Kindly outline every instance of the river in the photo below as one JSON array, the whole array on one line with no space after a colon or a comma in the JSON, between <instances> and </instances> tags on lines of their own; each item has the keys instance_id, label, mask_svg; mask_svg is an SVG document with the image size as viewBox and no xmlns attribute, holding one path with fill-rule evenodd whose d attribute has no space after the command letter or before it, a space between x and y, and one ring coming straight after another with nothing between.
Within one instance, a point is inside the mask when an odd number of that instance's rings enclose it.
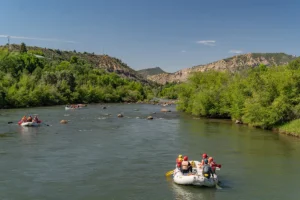
<instances>
[{"instance_id":1,"label":"river","mask_svg":"<svg viewBox=\"0 0 300 200\"><path fill-rule=\"evenodd\" d=\"M300 140L295 138L245 126L237 125L225 120L219 120L197 119L183 113L176 112L175 106L167 107L173 111L165 114L160 112L161 107L156 105L134 104L106 104L107 109L102 109L103 105L96 104L90 105L85 109L65 111L63 106L5 110L0 110L0 200L24 200L51 199L94 200L98 199L117 200L169 199L202 200L228 200L237 199L250 200L257 199L266 200L299 199L300 192L298 188L300 159ZM178 154L188 155L190 159L200 159L203 152L213 156L218 163L222 164L222 168L218 173L222 189L211 189L177 185L173 183L171 178L166 178L165 173L173 168ZM40 119L47 125L35 128L25 128L7 122L16 122L25 114L38 114ZM62 119L70 120L68 124L59 124ZM151 114L155 118L152 120L144 119ZM124 118L117 118L117 113L123 113Z\"/></svg>"}]
</instances>

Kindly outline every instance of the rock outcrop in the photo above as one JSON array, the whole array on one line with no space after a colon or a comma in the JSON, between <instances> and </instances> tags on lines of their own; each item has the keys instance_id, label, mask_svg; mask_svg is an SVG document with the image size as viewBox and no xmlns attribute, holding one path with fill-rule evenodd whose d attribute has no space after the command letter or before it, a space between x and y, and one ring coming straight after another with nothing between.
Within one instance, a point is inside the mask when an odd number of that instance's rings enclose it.
<instances>
[{"instance_id":1,"label":"rock outcrop","mask_svg":"<svg viewBox=\"0 0 300 200\"><path fill-rule=\"evenodd\" d=\"M242 70L246 68L259 66L261 63L268 66L273 65L281 65L286 64L297 57L289 55L282 53L250 53L248 54L240 55L225 59L220 60L215 62L204 65L200 65L185 69L180 70L174 73L164 73L146 77L150 80L156 82L160 84L185 82L192 73L197 72L202 72L210 70L225 71L235 72Z\"/></svg>"},{"instance_id":2,"label":"rock outcrop","mask_svg":"<svg viewBox=\"0 0 300 200\"><path fill-rule=\"evenodd\" d=\"M167 72L163 71L160 67L156 67L154 68L149 68L136 71L141 75L146 78L149 76L154 75L165 73Z\"/></svg>"},{"instance_id":3,"label":"rock outcrop","mask_svg":"<svg viewBox=\"0 0 300 200\"><path fill-rule=\"evenodd\" d=\"M67 124L69 122L66 120L61 120L60 123L63 124Z\"/></svg>"}]
</instances>

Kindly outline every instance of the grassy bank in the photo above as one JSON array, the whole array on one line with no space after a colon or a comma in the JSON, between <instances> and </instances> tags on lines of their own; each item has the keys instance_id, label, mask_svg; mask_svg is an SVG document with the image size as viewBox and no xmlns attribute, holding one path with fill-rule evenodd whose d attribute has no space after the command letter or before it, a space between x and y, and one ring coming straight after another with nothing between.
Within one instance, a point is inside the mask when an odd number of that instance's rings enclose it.
<instances>
[{"instance_id":1,"label":"grassy bank","mask_svg":"<svg viewBox=\"0 0 300 200\"><path fill-rule=\"evenodd\" d=\"M296 120L291 121L281 126L279 126L275 129L279 132L285 134L294 136L299 137L300 137L300 119L296 119Z\"/></svg>"}]
</instances>

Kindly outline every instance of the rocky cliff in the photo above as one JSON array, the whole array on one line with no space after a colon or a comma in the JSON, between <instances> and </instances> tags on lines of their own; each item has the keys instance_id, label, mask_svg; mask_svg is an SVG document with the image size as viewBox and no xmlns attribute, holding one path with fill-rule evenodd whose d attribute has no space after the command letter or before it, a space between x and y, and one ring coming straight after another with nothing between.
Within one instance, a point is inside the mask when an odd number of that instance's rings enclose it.
<instances>
[{"instance_id":1,"label":"rocky cliff","mask_svg":"<svg viewBox=\"0 0 300 200\"><path fill-rule=\"evenodd\" d=\"M281 65L286 64L290 61L296 58L295 56L289 55L282 53L248 53L250 54L239 55L204 65L200 65L185 69L180 70L174 73L164 73L146 77L150 80L162 84L170 83L175 82L182 82L186 81L191 73L196 72L201 72L210 70L214 70L223 71L227 70L231 72L235 72L243 69L251 67L255 67L261 64L268 65L266 66Z\"/></svg>"}]
</instances>

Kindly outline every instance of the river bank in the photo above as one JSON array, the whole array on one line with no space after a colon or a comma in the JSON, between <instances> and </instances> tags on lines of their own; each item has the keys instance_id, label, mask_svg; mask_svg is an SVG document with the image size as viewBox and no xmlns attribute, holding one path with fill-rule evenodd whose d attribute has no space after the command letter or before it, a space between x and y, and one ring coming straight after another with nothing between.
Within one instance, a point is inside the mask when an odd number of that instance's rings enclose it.
<instances>
[{"instance_id":1,"label":"river bank","mask_svg":"<svg viewBox=\"0 0 300 200\"><path fill-rule=\"evenodd\" d=\"M280 126L276 126L269 129L266 130L272 131L277 133L286 135L300 138L300 119L296 119L296 120L291 121L284 124ZM175 104L179 101L177 100L159 99L154 99L156 100L152 100L145 102L146 101L137 102L135 103L158 105L164 106L177 105ZM247 126L249 126L250 125L246 124L239 120L232 120L235 124L239 124ZM230 118L222 118L221 119L227 120ZM256 127L254 128L263 129L260 127ZM167 112L166 110L162 109L163 110L165 110L161 112ZM204 118L209 119L208 117L204 117Z\"/></svg>"},{"instance_id":2,"label":"river bank","mask_svg":"<svg viewBox=\"0 0 300 200\"><path fill-rule=\"evenodd\" d=\"M300 138L300 119L296 119L276 128L274 128L275 130L276 131L282 134L286 134L287 135L296 137Z\"/></svg>"},{"instance_id":3,"label":"river bank","mask_svg":"<svg viewBox=\"0 0 300 200\"><path fill-rule=\"evenodd\" d=\"M266 130L268 131L271 131L277 134L283 134L289 136L300 138L300 119L296 119L296 120L291 121L279 126L276 126L269 129L264 129L260 127L255 127L253 128ZM234 122L235 124L250 127L254 127L252 126L251 126L238 120L231 120L233 124ZM203 118L210 119L220 119L218 118L209 118L205 117ZM221 120L230 120L227 118L221 118ZM199 117L198 119L200 119Z\"/></svg>"}]
</instances>

